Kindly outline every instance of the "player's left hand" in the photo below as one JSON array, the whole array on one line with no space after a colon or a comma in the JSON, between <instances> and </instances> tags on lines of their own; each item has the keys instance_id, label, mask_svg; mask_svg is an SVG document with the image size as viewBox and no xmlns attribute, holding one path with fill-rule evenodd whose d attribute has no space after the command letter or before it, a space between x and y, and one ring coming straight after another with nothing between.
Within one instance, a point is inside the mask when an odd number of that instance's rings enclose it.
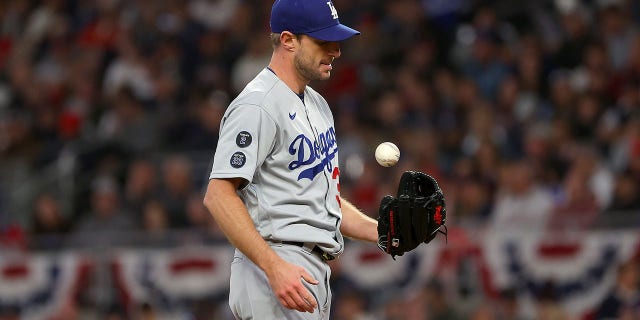
<instances>
[{"instance_id":1,"label":"player's left hand","mask_svg":"<svg viewBox=\"0 0 640 320\"><path fill-rule=\"evenodd\" d=\"M446 206L444 196L436 180L423 172L405 171L401 177L396 197L389 195L385 196L381 201L378 220L378 246L385 252L389 254L394 258L414 249L422 243L428 243L435 238L438 233L446 234Z\"/></svg>"}]
</instances>

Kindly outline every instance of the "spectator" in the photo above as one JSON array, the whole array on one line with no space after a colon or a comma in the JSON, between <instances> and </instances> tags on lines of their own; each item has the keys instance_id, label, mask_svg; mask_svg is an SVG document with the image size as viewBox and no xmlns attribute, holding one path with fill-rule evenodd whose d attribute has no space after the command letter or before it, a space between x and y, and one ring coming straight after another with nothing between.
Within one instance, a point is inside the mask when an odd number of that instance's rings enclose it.
<instances>
[{"instance_id":1,"label":"spectator","mask_svg":"<svg viewBox=\"0 0 640 320\"><path fill-rule=\"evenodd\" d=\"M490 189L484 184L474 179L470 179L460 181L456 194L457 201L454 203L449 202L449 205L454 205L455 210L451 210L451 220L454 225L464 227L471 229L479 227L484 225L491 212L491 196Z\"/></svg>"},{"instance_id":2,"label":"spectator","mask_svg":"<svg viewBox=\"0 0 640 320\"><path fill-rule=\"evenodd\" d=\"M332 316L336 320L374 320L375 318L367 311L366 296L361 292L354 289L350 289L341 294L340 298L337 302L336 306L336 310Z\"/></svg>"},{"instance_id":3,"label":"spectator","mask_svg":"<svg viewBox=\"0 0 640 320\"><path fill-rule=\"evenodd\" d=\"M564 69L556 69L550 73L548 77L549 86L548 91L548 99L554 111L554 117L565 119L571 111L577 98L575 89L572 83L572 76L570 72Z\"/></svg>"},{"instance_id":4,"label":"spectator","mask_svg":"<svg viewBox=\"0 0 640 320\"><path fill-rule=\"evenodd\" d=\"M129 212L125 211L121 206L121 201L119 191L116 182L111 177L97 177L93 183L91 197L91 210L85 214L73 229L70 235L70 245L86 248L102 248L120 245L128 242L125 236L127 231L134 230L135 226L134 222Z\"/></svg>"},{"instance_id":5,"label":"spectator","mask_svg":"<svg viewBox=\"0 0 640 320\"><path fill-rule=\"evenodd\" d=\"M256 41L250 42L244 54L238 58L231 71L231 78L233 91L239 93L246 85L250 81L269 63L271 56L271 49L268 41Z\"/></svg>"},{"instance_id":6,"label":"spectator","mask_svg":"<svg viewBox=\"0 0 640 320\"><path fill-rule=\"evenodd\" d=\"M516 289L512 288L506 288L500 292L497 301L496 308L495 312L497 319L512 320L522 320L527 318L522 315L522 311L518 299L518 295Z\"/></svg>"},{"instance_id":7,"label":"spectator","mask_svg":"<svg viewBox=\"0 0 640 320\"><path fill-rule=\"evenodd\" d=\"M160 193L159 198L163 203L166 208L169 215L169 220L172 228L183 228L187 226L187 217L184 211L187 200L193 190L192 164L188 158L180 155L173 155L164 159L162 165L162 183L160 187Z\"/></svg>"},{"instance_id":8,"label":"spectator","mask_svg":"<svg viewBox=\"0 0 640 320\"><path fill-rule=\"evenodd\" d=\"M594 193L588 188L588 172L581 171L579 167L573 167L566 176L561 189L562 193L558 202L554 205L553 210L549 219L549 228L555 231L566 229L571 230L585 230L592 226L598 215L600 208Z\"/></svg>"},{"instance_id":9,"label":"spectator","mask_svg":"<svg viewBox=\"0 0 640 320\"><path fill-rule=\"evenodd\" d=\"M621 2L611 2L605 5L598 12L601 27L602 38L606 40L606 47L611 65L616 69L622 69L626 63L634 37L638 34L638 30L631 25L631 21L625 4Z\"/></svg>"},{"instance_id":10,"label":"spectator","mask_svg":"<svg viewBox=\"0 0 640 320\"><path fill-rule=\"evenodd\" d=\"M20 311L18 307L5 306L1 306L3 307L0 307L0 320L19 320L20 318Z\"/></svg>"},{"instance_id":11,"label":"spectator","mask_svg":"<svg viewBox=\"0 0 640 320\"><path fill-rule=\"evenodd\" d=\"M157 185L157 171L154 163L150 160L143 158L139 158L133 160L128 166L125 180L124 197L125 206L131 211L135 213L141 212L145 204L156 196L158 186Z\"/></svg>"},{"instance_id":12,"label":"spectator","mask_svg":"<svg viewBox=\"0 0 640 320\"><path fill-rule=\"evenodd\" d=\"M455 320L460 318L455 309L450 303L447 298L447 293L442 282L436 279L431 279L423 288L421 293L422 299L421 304L423 304L425 313L424 318L426 320Z\"/></svg>"},{"instance_id":13,"label":"spectator","mask_svg":"<svg viewBox=\"0 0 640 320\"><path fill-rule=\"evenodd\" d=\"M69 226L62 212L59 201L51 193L41 193L36 199L34 204L31 234L35 235L60 234L64 234L69 231Z\"/></svg>"},{"instance_id":14,"label":"spectator","mask_svg":"<svg viewBox=\"0 0 640 320\"><path fill-rule=\"evenodd\" d=\"M536 319L543 320L568 320L570 319L559 303L560 298L556 291L556 286L553 281L548 281L540 288L536 298Z\"/></svg>"},{"instance_id":15,"label":"spectator","mask_svg":"<svg viewBox=\"0 0 640 320\"><path fill-rule=\"evenodd\" d=\"M227 28L234 14L234 12L239 4L239 1L235 0L225 0L212 2L203 0L195 0L190 2L189 7L189 13L193 18L196 21L214 30Z\"/></svg>"},{"instance_id":16,"label":"spectator","mask_svg":"<svg viewBox=\"0 0 640 320\"><path fill-rule=\"evenodd\" d=\"M578 141L588 143L593 142L595 139L596 130L602 109L601 103L596 96L587 94L580 97L577 101L574 109L569 116L568 120L571 126L572 134Z\"/></svg>"},{"instance_id":17,"label":"spectator","mask_svg":"<svg viewBox=\"0 0 640 320\"><path fill-rule=\"evenodd\" d=\"M407 319L406 313L407 313L406 307L406 303L403 299L405 298L400 295L395 295L392 297L387 299L384 304L381 311L382 315L382 319L387 320L403 320Z\"/></svg>"},{"instance_id":18,"label":"spectator","mask_svg":"<svg viewBox=\"0 0 640 320\"><path fill-rule=\"evenodd\" d=\"M373 217L377 217L377 213L380 202L380 197L383 192L380 189L378 180L375 175L367 174L361 174L357 180L353 181L352 186L348 189L351 193L349 199L353 199L353 201L358 203L361 210L368 215ZM364 165L363 172L371 172L377 169L377 164L367 162L362 165Z\"/></svg>"},{"instance_id":19,"label":"spectator","mask_svg":"<svg viewBox=\"0 0 640 320\"><path fill-rule=\"evenodd\" d=\"M596 149L590 146L581 146L577 148L572 165L577 171L581 171L587 180L585 182L589 189L594 195L596 199L597 206L601 209L609 205L612 197L614 185L614 177L612 171L601 161L601 156Z\"/></svg>"},{"instance_id":20,"label":"spectator","mask_svg":"<svg viewBox=\"0 0 640 320\"><path fill-rule=\"evenodd\" d=\"M639 282L640 272L638 261L632 260L621 263L618 269L615 284L598 308L596 314L596 319L635 319L640 317L640 293Z\"/></svg>"},{"instance_id":21,"label":"spectator","mask_svg":"<svg viewBox=\"0 0 640 320\"><path fill-rule=\"evenodd\" d=\"M221 91L216 91L210 94L198 93L194 93L192 97L193 101L190 105L189 112L179 120L172 119L173 122L168 129L168 133L166 139L166 143L171 145L171 149L191 151L213 149L217 146L218 138L219 125L229 100L227 94Z\"/></svg>"},{"instance_id":22,"label":"spectator","mask_svg":"<svg viewBox=\"0 0 640 320\"><path fill-rule=\"evenodd\" d=\"M104 80L104 93L109 98L114 97L124 88L130 88L131 92L131 98L146 101L153 99L154 92L149 70L141 49L128 34L123 33L118 36L117 43L117 58L109 65L105 71Z\"/></svg>"},{"instance_id":23,"label":"spectator","mask_svg":"<svg viewBox=\"0 0 640 320\"><path fill-rule=\"evenodd\" d=\"M193 229L200 230L208 230L214 222L214 221L209 213L202 203L202 195L195 192L189 195L185 203L184 211L186 215L189 227Z\"/></svg>"},{"instance_id":24,"label":"spectator","mask_svg":"<svg viewBox=\"0 0 640 320\"><path fill-rule=\"evenodd\" d=\"M140 243L146 243L152 246L168 246L172 244L169 232L169 220L167 212L162 203L156 200L151 200L146 203L142 210L142 222L141 224L144 231L143 236Z\"/></svg>"},{"instance_id":25,"label":"spectator","mask_svg":"<svg viewBox=\"0 0 640 320\"><path fill-rule=\"evenodd\" d=\"M497 317L496 312L496 311L491 304L489 304L485 303L478 306L471 315L469 319L472 320L495 320L502 319Z\"/></svg>"},{"instance_id":26,"label":"spectator","mask_svg":"<svg viewBox=\"0 0 640 320\"><path fill-rule=\"evenodd\" d=\"M640 152L640 113L634 113L623 126L616 141L610 145L611 153L611 161L614 169L619 172L629 169L631 170L636 179L640 179Z\"/></svg>"},{"instance_id":27,"label":"spectator","mask_svg":"<svg viewBox=\"0 0 640 320\"><path fill-rule=\"evenodd\" d=\"M337 307L341 304L343 294L349 294L350 291L356 294L366 294L364 290L361 290L355 282L344 272L342 264L337 261L333 261L329 263L331 269L331 273L330 284L333 291L331 299L332 299L332 305Z\"/></svg>"},{"instance_id":28,"label":"spectator","mask_svg":"<svg viewBox=\"0 0 640 320\"><path fill-rule=\"evenodd\" d=\"M499 58L499 53L501 46L499 36L496 31L489 28L486 29L478 28L475 33L475 40L473 44L471 57L462 67L466 76L473 80L478 87L481 93L483 98L495 101L496 96L499 85L507 75L507 67ZM494 15L493 10L488 7L484 7L478 14L476 18L481 21L487 16Z\"/></svg>"},{"instance_id":29,"label":"spectator","mask_svg":"<svg viewBox=\"0 0 640 320\"><path fill-rule=\"evenodd\" d=\"M499 228L503 230L513 230L516 232L542 230L546 227L548 217L551 211L553 202L550 193L538 184L526 161L520 160L505 164L503 168L497 193L495 203L494 210L491 214L491 226L494 228Z\"/></svg>"},{"instance_id":30,"label":"spectator","mask_svg":"<svg viewBox=\"0 0 640 320\"><path fill-rule=\"evenodd\" d=\"M136 155L155 150L158 144L157 139L158 134L157 129L157 123L150 113L146 111L142 102L135 95L132 88L128 87L122 87L113 98L110 110L103 114L98 125L98 134L105 142L113 142Z\"/></svg>"},{"instance_id":31,"label":"spectator","mask_svg":"<svg viewBox=\"0 0 640 320\"><path fill-rule=\"evenodd\" d=\"M603 226L614 227L628 227L640 225L638 212L640 211L640 188L637 180L626 172L623 172L616 177L614 194L610 204L602 215L600 221Z\"/></svg>"},{"instance_id":32,"label":"spectator","mask_svg":"<svg viewBox=\"0 0 640 320\"><path fill-rule=\"evenodd\" d=\"M588 9L583 6L577 5L562 13L560 17L561 31L562 40L558 49L556 50L553 58L554 62L558 67L572 69L579 65L584 51L586 47L592 40L593 35L589 30L590 18Z\"/></svg>"},{"instance_id":33,"label":"spectator","mask_svg":"<svg viewBox=\"0 0 640 320\"><path fill-rule=\"evenodd\" d=\"M143 303L136 307L135 318L137 320L157 320L158 318L158 313L154 307L151 304L147 303Z\"/></svg>"},{"instance_id":34,"label":"spectator","mask_svg":"<svg viewBox=\"0 0 640 320\"><path fill-rule=\"evenodd\" d=\"M34 237L30 247L37 249L53 249L57 250L62 247L64 238L69 231L69 224L66 218L63 214L60 206L60 202L51 193L41 193L35 200L33 211L32 223L30 235Z\"/></svg>"}]
</instances>

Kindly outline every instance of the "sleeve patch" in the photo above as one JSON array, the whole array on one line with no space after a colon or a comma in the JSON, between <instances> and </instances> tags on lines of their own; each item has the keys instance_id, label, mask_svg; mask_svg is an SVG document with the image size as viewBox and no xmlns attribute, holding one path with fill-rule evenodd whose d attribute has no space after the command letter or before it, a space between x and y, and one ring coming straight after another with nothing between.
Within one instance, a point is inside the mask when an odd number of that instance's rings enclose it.
<instances>
[{"instance_id":1,"label":"sleeve patch","mask_svg":"<svg viewBox=\"0 0 640 320\"><path fill-rule=\"evenodd\" d=\"M246 131L242 131L237 135L236 139L236 143L238 147L243 148L248 147L252 142L252 137L250 133Z\"/></svg>"},{"instance_id":2,"label":"sleeve patch","mask_svg":"<svg viewBox=\"0 0 640 320\"><path fill-rule=\"evenodd\" d=\"M231 157L230 161L230 165L235 168L241 168L246 162L246 158L245 153L237 151L239 152L235 152Z\"/></svg>"}]
</instances>

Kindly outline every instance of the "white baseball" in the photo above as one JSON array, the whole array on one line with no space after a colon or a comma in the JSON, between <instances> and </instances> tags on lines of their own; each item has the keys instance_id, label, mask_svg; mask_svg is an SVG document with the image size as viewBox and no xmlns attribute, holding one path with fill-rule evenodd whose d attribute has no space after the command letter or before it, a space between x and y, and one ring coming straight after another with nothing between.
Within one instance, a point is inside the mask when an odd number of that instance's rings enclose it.
<instances>
[{"instance_id":1,"label":"white baseball","mask_svg":"<svg viewBox=\"0 0 640 320\"><path fill-rule=\"evenodd\" d=\"M384 142L379 144L375 151L375 157L377 161L381 166L388 167L394 166L398 162L400 155L400 151L398 147L394 143L388 142Z\"/></svg>"}]
</instances>

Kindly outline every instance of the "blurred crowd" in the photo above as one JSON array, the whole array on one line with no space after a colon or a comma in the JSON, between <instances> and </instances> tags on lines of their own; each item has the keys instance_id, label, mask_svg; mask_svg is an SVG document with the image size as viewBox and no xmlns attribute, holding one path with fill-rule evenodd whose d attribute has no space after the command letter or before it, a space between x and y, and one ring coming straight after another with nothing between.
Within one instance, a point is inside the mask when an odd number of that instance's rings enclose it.
<instances>
[{"instance_id":1,"label":"blurred crowd","mask_svg":"<svg viewBox=\"0 0 640 320\"><path fill-rule=\"evenodd\" d=\"M330 81L310 84L326 97L334 113L340 150L342 195L375 217L379 200L384 194L393 193L402 170L422 170L439 180L447 198L449 226L472 231L488 228L542 230L640 227L640 2L629 0L548 0L544 1L416 0L336 0L341 22L360 30L363 34L342 44L342 57L336 61ZM228 103L254 75L267 65L271 54L267 25L272 2L259 0L95 0L10 0L0 2L0 238L2 245L41 250L72 246L95 248L123 241L133 244L166 244L169 230L196 230L206 238L223 238L201 202L217 140L220 119ZM400 163L392 168L379 167L372 157L376 144L385 141L396 142L402 153ZM23 198L28 210L16 204L15 197ZM134 240L122 235L145 235ZM58 177L50 172L69 172Z\"/></svg>"}]
</instances>

